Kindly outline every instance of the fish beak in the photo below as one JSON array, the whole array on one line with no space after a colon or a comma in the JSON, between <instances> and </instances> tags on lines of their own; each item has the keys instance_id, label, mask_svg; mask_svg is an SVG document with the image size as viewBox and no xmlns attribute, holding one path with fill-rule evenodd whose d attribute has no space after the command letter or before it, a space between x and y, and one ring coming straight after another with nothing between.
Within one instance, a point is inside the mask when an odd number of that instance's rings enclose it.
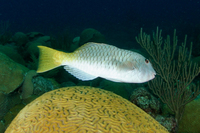
<instances>
[{"instance_id":1,"label":"fish beak","mask_svg":"<svg viewBox=\"0 0 200 133\"><path fill-rule=\"evenodd\" d=\"M152 76L152 80L153 79L155 78L156 72L154 72Z\"/></svg>"}]
</instances>

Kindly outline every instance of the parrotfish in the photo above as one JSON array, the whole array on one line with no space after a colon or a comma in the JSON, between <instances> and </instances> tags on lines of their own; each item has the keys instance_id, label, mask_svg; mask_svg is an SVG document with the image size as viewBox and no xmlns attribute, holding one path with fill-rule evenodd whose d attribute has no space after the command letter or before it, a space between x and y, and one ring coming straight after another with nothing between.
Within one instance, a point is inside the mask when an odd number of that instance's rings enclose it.
<instances>
[{"instance_id":1,"label":"parrotfish","mask_svg":"<svg viewBox=\"0 0 200 133\"><path fill-rule=\"evenodd\" d=\"M83 81L93 80L98 77L104 78L115 82L136 83L142 83L154 79L156 73L151 64L150 61L140 54L135 52L123 49L118 48L114 46L102 43L89 42L85 44L73 52L72 53L68 53L60 51L44 46L38 46L40 52L39 59L39 64L37 72L40 73L53 69L60 66L64 66L64 69L77 78Z\"/></svg>"}]
</instances>

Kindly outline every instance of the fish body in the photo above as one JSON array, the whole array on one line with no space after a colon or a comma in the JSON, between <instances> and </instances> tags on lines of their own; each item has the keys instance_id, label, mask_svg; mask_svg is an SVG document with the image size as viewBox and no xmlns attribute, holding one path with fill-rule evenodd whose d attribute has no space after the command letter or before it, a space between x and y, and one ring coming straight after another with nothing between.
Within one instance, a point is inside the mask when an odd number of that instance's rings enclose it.
<instances>
[{"instance_id":1,"label":"fish body","mask_svg":"<svg viewBox=\"0 0 200 133\"><path fill-rule=\"evenodd\" d=\"M84 81L91 80L96 79L94 78L100 77L116 82L137 83L141 83L149 81L155 77L156 73L151 64L145 57L138 53L118 48L114 46L106 44L100 43L95 43L91 42L85 44L76 50L72 53L67 53L59 51L43 46L38 46L40 50L39 64L37 72L39 73L44 72L50 70L59 66L64 66L64 69L77 78Z\"/></svg>"}]
</instances>

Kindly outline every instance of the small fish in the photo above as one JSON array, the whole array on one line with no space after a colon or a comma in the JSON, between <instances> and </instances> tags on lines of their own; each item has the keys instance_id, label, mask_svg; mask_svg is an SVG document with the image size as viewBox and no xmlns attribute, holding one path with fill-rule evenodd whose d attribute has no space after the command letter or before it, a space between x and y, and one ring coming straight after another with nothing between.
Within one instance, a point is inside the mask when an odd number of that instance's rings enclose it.
<instances>
[{"instance_id":1,"label":"small fish","mask_svg":"<svg viewBox=\"0 0 200 133\"><path fill-rule=\"evenodd\" d=\"M83 81L93 80L98 77L101 77L115 82L136 83L142 83L151 80L155 77L156 73L148 59L138 53L118 48L114 46L106 44L90 42L85 44L76 50L72 53L67 53L59 51L43 46L38 46L40 53L38 71L36 72L41 73L53 69L60 66L64 66L64 69L77 78Z\"/></svg>"}]
</instances>

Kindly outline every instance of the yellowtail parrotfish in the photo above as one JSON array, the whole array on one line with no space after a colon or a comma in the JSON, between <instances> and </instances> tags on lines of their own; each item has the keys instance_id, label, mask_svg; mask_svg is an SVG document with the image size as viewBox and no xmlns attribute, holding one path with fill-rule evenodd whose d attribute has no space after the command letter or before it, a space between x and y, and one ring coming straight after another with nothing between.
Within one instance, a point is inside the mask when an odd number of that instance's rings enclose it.
<instances>
[{"instance_id":1,"label":"yellowtail parrotfish","mask_svg":"<svg viewBox=\"0 0 200 133\"><path fill-rule=\"evenodd\" d=\"M39 59L39 64L37 72L40 73L53 69L60 66L64 66L64 69L74 76L80 80L85 81L92 80L99 77L116 82L135 83L141 83L146 82L155 78L156 73L151 64L149 60L139 53L119 48L108 44L90 42L85 44L73 52L72 53L68 53L60 51L44 46L38 46L40 52Z\"/></svg>"}]
</instances>

